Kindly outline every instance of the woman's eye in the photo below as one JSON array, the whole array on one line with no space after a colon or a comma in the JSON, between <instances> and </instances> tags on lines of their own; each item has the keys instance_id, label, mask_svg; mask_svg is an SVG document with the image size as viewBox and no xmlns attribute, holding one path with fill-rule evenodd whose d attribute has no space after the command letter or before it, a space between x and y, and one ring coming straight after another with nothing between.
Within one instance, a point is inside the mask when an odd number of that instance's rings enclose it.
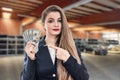
<instances>
[{"instance_id":1,"label":"woman's eye","mask_svg":"<svg viewBox=\"0 0 120 80\"><path fill-rule=\"evenodd\" d=\"M47 21L50 23L51 23L54 21L52 20Z\"/></svg>"},{"instance_id":2,"label":"woman's eye","mask_svg":"<svg viewBox=\"0 0 120 80\"><path fill-rule=\"evenodd\" d=\"M57 21L61 23L63 21L61 19Z\"/></svg>"}]
</instances>

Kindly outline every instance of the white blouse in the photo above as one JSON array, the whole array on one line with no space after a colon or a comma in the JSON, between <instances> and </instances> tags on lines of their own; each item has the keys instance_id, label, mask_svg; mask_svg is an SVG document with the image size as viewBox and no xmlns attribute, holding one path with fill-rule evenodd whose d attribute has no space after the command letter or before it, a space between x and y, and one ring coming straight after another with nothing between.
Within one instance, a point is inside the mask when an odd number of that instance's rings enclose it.
<instances>
[{"instance_id":1,"label":"white blouse","mask_svg":"<svg viewBox=\"0 0 120 80\"><path fill-rule=\"evenodd\" d=\"M55 49L48 47L49 51L53 64L55 64Z\"/></svg>"}]
</instances>

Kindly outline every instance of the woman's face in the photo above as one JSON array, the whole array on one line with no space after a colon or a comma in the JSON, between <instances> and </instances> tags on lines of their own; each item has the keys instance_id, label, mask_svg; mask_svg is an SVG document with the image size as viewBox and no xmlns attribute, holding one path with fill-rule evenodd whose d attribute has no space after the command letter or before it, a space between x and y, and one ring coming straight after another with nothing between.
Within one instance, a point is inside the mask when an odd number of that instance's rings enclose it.
<instances>
[{"instance_id":1,"label":"woman's face","mask_svg":"<svg viewBox=\"0 0 120 80\"><path fill-rule=\"evenodd\" d=\"M61 17L59 12L52 12L48 13L45 19L44 28L45 26L46 34L48 35L55 36L59 35L61 31L61 27L62 23L60 22L62 22Z\"/></svg>"}]
</instances>

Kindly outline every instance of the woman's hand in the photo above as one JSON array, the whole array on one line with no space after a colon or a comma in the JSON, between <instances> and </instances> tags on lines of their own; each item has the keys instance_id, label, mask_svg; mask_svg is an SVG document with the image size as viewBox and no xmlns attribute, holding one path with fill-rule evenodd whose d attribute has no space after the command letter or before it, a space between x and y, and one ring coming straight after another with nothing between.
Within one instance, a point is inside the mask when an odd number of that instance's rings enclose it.
<instances>
[{"instance_id":1,"label":"woman's hand","mask_svg":"<svg viewBox=\"0 0 120 80\"><path fill-rule=\"evenodd\" d=\"M27 43L25 47L25 49L24 49L27 54L27 55L31 60L35 60L35 45L34 47L35 43L35 42L30 41L28 42Z\"/></svg>"},{"instance_id":2,"label":"woman's hand","mask_svg":"<svg viewBox=\"0 0 120 80\"><path fill-rule=\"evenodd\" d=\"M70 56L69 52L68 51L58 47L50 45L47 46L55 49L56 49L56 55L57 59L62 60L65 62L66 60L67 62L67 60Z\"/></svg>"}]
</instances>

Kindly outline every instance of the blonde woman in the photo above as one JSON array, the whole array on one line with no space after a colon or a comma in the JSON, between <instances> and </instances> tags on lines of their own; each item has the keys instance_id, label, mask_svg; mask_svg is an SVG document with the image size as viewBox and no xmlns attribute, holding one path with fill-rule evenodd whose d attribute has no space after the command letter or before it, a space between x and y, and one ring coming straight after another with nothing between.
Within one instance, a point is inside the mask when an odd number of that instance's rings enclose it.
<instances>
[{"instance_id":1,"label":"blonde woman","mask_svg":"<svg viewBox=\"0 0 120 80\"><path fill-rule=\"evenodd\" d=\"M25 60L24 69L21 75L21 80L88 80L89 78L89 76L85 67L83 63L80 55L80 51L78 51L73 40L73 38L69 29L65 14L64 13L62 9L58 6L54 5L51 5L44 10L42 14L42 22L46 32L46 35L40 40L38 48L39 48L39 50L36 54L34 51L35 46L31 44L36 44L33 42L27 42L26 46L25 47L25 51L27 55L26 54Z\"/></svg>"}]
</instances>

